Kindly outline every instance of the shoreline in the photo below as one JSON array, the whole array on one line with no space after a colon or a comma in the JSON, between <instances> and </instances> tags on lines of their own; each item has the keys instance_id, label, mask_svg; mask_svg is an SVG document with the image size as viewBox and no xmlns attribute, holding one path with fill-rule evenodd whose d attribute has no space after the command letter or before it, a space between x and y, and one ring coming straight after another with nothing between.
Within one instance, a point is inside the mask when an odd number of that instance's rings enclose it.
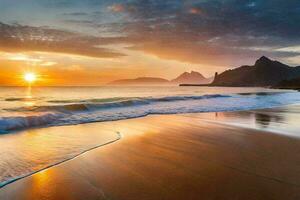
<instances>
[{"instance_id":1,"label":"shoreline","mask_svg":"<svg viewBox=\"0 0 300 200\"><path fill-rule=\"evenodd\" d=\"M266 132L273 134L277 134L284 135L288 137L292 137L296 139L300 139L300 135L298 131L300 127L297 122L293 121L293 118L300 116L300 103L295 103L287 105L283 106L275 106L267 108L261 109L253 109L238 111L215 112L199 113L191 113L181 114L184 115L190 116L194 115L198 117L207 122L216 123L235 127ZM265 117L262 119L256 119L255 115L259 115ZM276 122L272 121L275 117L275 121ZM279 117L278 123L276 121Z\"/></svg>"},{"instance_id":2,"label":"shoreline","mask_svg":"<svg viewBox=\"0 0 300 200\"><path fill-rule=\"evenodd\" d=\"M93 150L101 147L107 145L114 143L120 140L122 137L121 133L117 132L118 138L117 138L114 140L96 146L83 151L82 151L76 155L73 156L57 163L52 164L46 167L33 172L25 175L14 178L13 179L2 182L0 182L0 190L6 186L24 178L29 177L33 175L43 171L59 165L64 164L64 163L72 160L80 156Z\"/></svg>"},{"instance_id":3,"label":"shoreline","mask_svg":"<svg viewBox=\"0 0 300 200\"><path fill-rule=\"evenodd\" d=\"M96 157L101 155L95 155L98 151L102 152L106 149L110 149L115 153L110 156L114 156L118 151L113 149L117 146L125 142L126 143L129 137L132 140L138 136L139 138L139 133L128 133L129 127L132 127L133 132L137 132L137 130L145 128L144 126L151 127L151 125L145 125L144 123L148 121L151 122L151 118L158 124L163 123L156 128L159 129L162 127L167 130L160 132L164 135L168 129L173 130L175 127L164 125L164 122L159 122L161 118L165 118L180 122L182 121L186 122L182 125L172 124L176 127L179 126L178 130L187 128L189 133L189 129L194 130L193 134L196 134L197 127L199 126L198 122L199 123L204 125L204 127L219 127L228 134L226 130L229 129L240 131L242 135L246 134L245 136L249 137L247 133L252 133L264 135L264 137L270 137L270 139L279 137L280 138L288 138L288 140L292 140L291 138L284 136L279 136L275 134L268 132L270 134L260 134L266 131L256 130L250 130L240 127L234 127L229 125L223 124L219 124L215 122L209 123L205 122L205 120L192 118L185 115L202 115L200 114L181 114L177 115L153 115L141 118L130 119L118 121L116 123L122 125L119 127L126 127L124 134L124 140L117 144L117 143L100 147L96 147L81 154L76 156L75 158L68 159L68 162L64 161L54 166L39 171L20 179L14 181L6 185L0 189L0 197L11 196L9 195L15 196L9 192L4 192L13 188L21 186L26 188L28 185L22 182L27 182L40 175L49 171L56 170L61 168L65 168L65 166L76 166L79 159L80 160L85 160L85 157L89 157L90 155L97 156ZM296 180L297 184L286 182L289 184L294 184L295 187L299 187L300 183ZM188 133L183 133L183 138L188 137ZM277 181L282 181L281 179L272 178ZM207 128L209 132L213 133L212 132L211 128ZM18 194L21 195L23 191L19 191ZM190 121L197 122L193 125ZM206 129L201 128L202 132ZM121 129L118 132L123 133ZM91 166L96 168L95 164ZM101 127L101 123L99 123L99 127ZM158 135L159 138L163 136ZM82 182L78 180L74 181ZM143 124L142 126L139 123ZM135 145L135 143L132 144Z\"/></svg>"},{"instance_id":4,"label":"shoreline","mask_svg":"<svg viewBox=\"0 0 300 200\"><path fill-rule=\"evenodd\" d=\"M281 108L288 107L300 107L300 103L294 103L296 104L291 104L284 106L273 106L269 108L267 108L256 110L249 109L245 110L230 111L214 112L197 112L193 113L193 112L189 113L159 114L149 114L141 116L130 118L113 120L109 121L101 121L89 122L78 124L71 124L54 126L40 127L30 127L32 128L6 133L9 134L18 134L19 131L25 131L45 129L49 128L58 127L62 127L62 129L65 127L70 127L93 124L102 123L106 123L138 119L147 117L156 116L164 117L165 116L183 116L187 115L196 116L206 116L201 119L208 122L221 124L229 126L234 126L238 128L251 129L258 130L256 131L261 131L261 129L252 127L246 127L242 124L234 124L223 121L220 122L215 119L211 119L211 117L206 117L210 115L215 115L215 113L219 113L223 114L230 113L234 114L235 113L241 113L239 112L245 113L253 111L256 112L261 110L265 110ZM63 163L73 159L81 155L82 154L97 148L111 143L112 142L108 142L108 143L97 145L94 147L85 150L71 157L61 161L57 163L51 164L50 165L43 168L21 176L19 176L10 180L6 181L0 183L0 189L4 187L9 184L10 184L19 180L35 174L39 172L57 165L63 164ZM282 132L277 132L273 130L264 130L265 132L276 133L282 134ZM120 139L120 138L116 140L116 141Z\"/></svg>"},{"instance_id":5,"label":"shoreline","mask_svg":"<svg viewBox=\"0 0 300 200\"><path fill-rule=\"evenodd\" d=\"M241 123L232 123L224 121L218 121L215 119L211 119L210 115L212 116L219 113L222 114L234 114L239 113L256 112L283 108L294 107L300 107L299 102L294 104L290 104L285 106L274 106L269 108L259 109L252 109L232 111L214 112L199 112L191 113L157 114L149 114L142 116L130 118L113 120L109 121L101 121L89 122L78 124L71 124L54 126L40 127L33 127L25 130L32 130L36 130L54 127L64 127L77 126L93 124L102 123L106 123L122 121L140 119L153 116L153 117L176 116L190 116L188 117L202 116L201 120L209 123L230 126L243 129L250 130L254 130L267 133L274 134L281 134L285 133L281 130L271 129L267 129L263 130L259 128L255 127L250 127L245 125ZM116 142L122 138L121 133L117 131L118 138L103 144L97 145L96 146L83 151L71 157L61 161L57 163L52 164L46 167L28 174L18 177L14 178L11 180L5 181L0 184L0 189L6 186L19 180L33 175L40 172L64 163L74 159L88 152L112 143ZM288 137L295 137L295 139L300 139L300 136L288 135ZM15 132L24 131L24 130L19 130L7 133L8 134L15 134Z\"/></svg>"}]
</instances>

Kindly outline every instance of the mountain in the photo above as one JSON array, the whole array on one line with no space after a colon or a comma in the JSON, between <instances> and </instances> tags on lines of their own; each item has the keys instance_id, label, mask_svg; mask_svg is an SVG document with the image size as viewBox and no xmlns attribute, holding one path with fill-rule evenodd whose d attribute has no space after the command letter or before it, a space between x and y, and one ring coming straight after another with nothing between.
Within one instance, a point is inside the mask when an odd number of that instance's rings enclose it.
<instances>
[{"instance_id":1,"label":"mountain","mask_svg":"<svg viewBox=\"0 0 300 200\"><path fill-rule=\"evenodd\" d=\"M163 79L164 78L148 77L138 77L140 78L130 79L122 79L114 81L109 83L109 85L155 85L170 84L169 80Z\"/></svg>"},{"instance_id":2,"label":"mountain","mask_svg":"<svg viewBox=\"0 0 300 200\"><path fill-rule=\"evenodd\" d=\"M185 72L180 75L176 78L170 81L173 83L180 84L206 84L211 82L211 80L206 78L201 74L198 72L192 71L189 73L190 72Z\"/></svg>"},{"instance_id":3,"label":"mountain","mask_svg":"<svg viewBox=\"0 0 300 200\"><path fill-rule=\"evenodd\" d=\"M234 69L228 70L218 75L217 72L214 80L211 85L214 86L226 86L253 87L258 86L256 87L272 86L276 85L285 80L289 80L300 76L300 66L296 67L291 67L287 65L281 63L277 61L270 60L269 58L263 56L257 60L253 66L243 66Z\"/></svg>"},{"instance_id":4,"label":"mountain","mask_svg":"<svg viewBox=\"0 0 300 200\"><path fill-rule=\"evenodd\" d=\"M299 91L300 87L300 76L294 79L281 81L279 84L274 87L274 88L289 89L298 89Z\"/></svg>"},{"instance_id":5,"label":"mountain","mask_svg":"<svg viewBox=\"0 0 300 200\"><path fill-rule=\"evenodd\" d=\"M210 78L206 78L201 74L198 72L192 71L189 73L190 72L185 72L180 75L176 78L170 81L166 79L154 77L140 77L133 79L126 79L116 80L107 84L112 85L170 85L189 84L206 84L211 82L213 80Z\"/></svg>"}]
</instances>

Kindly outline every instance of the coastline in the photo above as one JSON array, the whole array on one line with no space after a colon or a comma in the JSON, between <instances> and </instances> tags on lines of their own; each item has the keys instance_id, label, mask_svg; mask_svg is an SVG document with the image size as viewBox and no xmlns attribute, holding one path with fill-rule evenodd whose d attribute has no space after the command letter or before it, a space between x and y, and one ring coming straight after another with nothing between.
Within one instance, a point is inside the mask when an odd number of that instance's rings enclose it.
<instances>
[{"instance_id":1,"label":"coastline","mask_svg":"<svg viewBox=\"0 0 300 200\"><path fill-rule=\"evenodd\" d=\"M259 130L255 130L218 123L204 121L209 118L204 114L168 115L156 115L140 118L117 121L110 123L97 123L97 130L101 130L113 125L117 127L119 132L124 136L119 142L103 146L68 161L41 171L10 184L0 189L0 199L145 199L182 199L184 194L186 199L196 199L201 194L201 199L210 199L215 198L230 199L234 196L240 199L281 199L288 196L299 199L300 176L297 171L299 157L300 143L298 139ZM281 147L280 151L276 148L279 144ZM56 186L60 185L61 189Z\"/></svg>"},{"instance_id":2,"label":"coastline","mask_svg":"<svg viewBox=\"0 0 300 200\"><path fill-rule=\"evenodd\" d=\"M82 151L75 155L59 162L52 164L46 167L33 172L28 174L11 179L7 181L2 182L0 185L0 190L7 185L11 184L15 182L24 178L29 177L35 174L43 171L48 169L59 165L72 160L88 152L106 145L112 144L112 143L116 142L122 138L122 135L118 132L116 133L118 137L115 139L111 141L109 141L103 144L100 144L98 145L83 151Z\"/></svg>"}]
</instances>

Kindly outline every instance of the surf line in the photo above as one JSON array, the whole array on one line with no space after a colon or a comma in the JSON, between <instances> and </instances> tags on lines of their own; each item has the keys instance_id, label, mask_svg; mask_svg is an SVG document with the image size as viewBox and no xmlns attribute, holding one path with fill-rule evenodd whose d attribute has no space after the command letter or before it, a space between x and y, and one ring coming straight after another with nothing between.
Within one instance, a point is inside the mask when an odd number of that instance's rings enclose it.
<instances>
[{"instance_id":1,"label":"surf line","mask_svg":"<svg viewBox=\"0 0 300 200\"><path fill-rule=\"evenodd\" d=\"M70 161L95 149L108 145L116 142L123 138L123 135L118 131L116 132L117 138L113 140L100 145L98 145L89 149L82 151L76 155L73 156L64 160L50 165L46 167L36 171L29 173L28 174L17 177L10 180L5 181L1 183L0 184L0 189L8 185L17 181L33 175L46 170L53 167L57 166L66 162Z\"/></svg>"}]
</instances>

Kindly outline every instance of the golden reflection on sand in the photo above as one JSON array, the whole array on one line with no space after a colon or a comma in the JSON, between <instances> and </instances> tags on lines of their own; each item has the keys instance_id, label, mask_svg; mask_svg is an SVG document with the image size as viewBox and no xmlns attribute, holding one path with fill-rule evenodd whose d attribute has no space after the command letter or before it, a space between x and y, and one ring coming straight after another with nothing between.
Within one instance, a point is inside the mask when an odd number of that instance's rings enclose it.
<instances>
[{"instance_id":1,"label":"golden reflection on sand","mask_svg":"<svg viewBox=\"0 0 300 200\"><path fill-rule=\"evenodd\" d=\"M300 176L299 172L300 148L300 140L267 132L205 121L197 114L189 115L158 115L141 118L113 122L88 124L86 129L82 128L83 125L71 126L75 129L83 131L117 130L124 136L120 141L101 147L80 156L75 159L36 174L6 186L0 190L0 200L22 200L43 199L52 200L67 199L78 200L109 199L136 200L147 199L151 200L162 199L171 199L175 200L188 199L202 199L207 200L216 199L229 200L236 199L259 200L272 199L276 200L289 199L300 199ZM228 114L220 113L216 116L220 120ZM66 127L59 127L55 130L62 132L66 131ZM207 119L216 117L213 112Z\"/></svg>"},{"instance_id":2,"label":"golden reflection on sand","mask_svg":"<svg viewBox=\"0 0 300 200\"><path fill-rule=\"evenodd\" d=\"M36 174L36 177L35 175L33 179L34 187L34 188L39 189L45 187L47 187L47 185L49 182L48 180L51 175L51 171L47 170L43 170Z\"/></svg>"}]
</instances>

